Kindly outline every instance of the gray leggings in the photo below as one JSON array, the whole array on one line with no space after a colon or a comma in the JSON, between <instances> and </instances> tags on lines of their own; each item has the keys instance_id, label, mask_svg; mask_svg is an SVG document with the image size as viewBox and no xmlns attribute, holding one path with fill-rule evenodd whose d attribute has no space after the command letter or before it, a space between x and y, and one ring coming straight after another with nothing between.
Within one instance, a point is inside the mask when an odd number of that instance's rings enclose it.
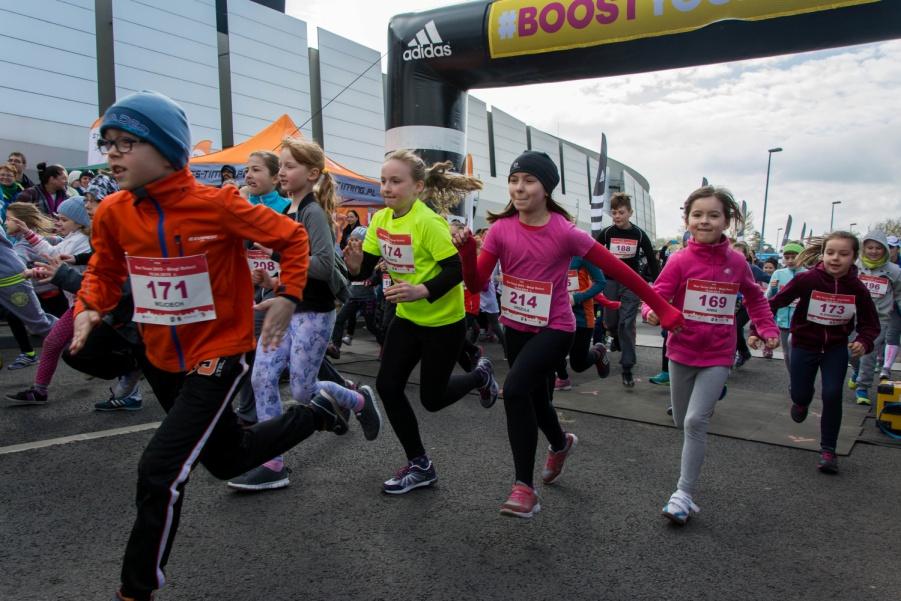
<instances>
[{"instance_id":1,"label":"gray leggings","mask_svg":"<svg viewBox=\"0 0 901 601\"><path fill-rule=\"evenodd\" d=\"M696 493L701 467L704 460L709 423L730 371L729 367L724 366L704 367L692 367L670 360L670 387L674 422L676 427L684 430L684 438L681 462L681 474L677 485L678 489L692 496Z\"/></svg>"}]
</instances>

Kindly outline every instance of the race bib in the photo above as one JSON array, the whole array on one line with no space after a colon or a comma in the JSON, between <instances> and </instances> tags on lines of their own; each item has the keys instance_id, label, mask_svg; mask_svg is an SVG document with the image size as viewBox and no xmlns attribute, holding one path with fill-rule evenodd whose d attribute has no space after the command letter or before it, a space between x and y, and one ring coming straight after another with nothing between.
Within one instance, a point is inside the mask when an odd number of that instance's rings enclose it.
<instances>
[{"instance_id":1,"label":"race bib","mask_svg":"<svg viewBox=\"0 0 901 601\"><path fill-rule=\"evenodd\" d=\"M195 255L186 257L162 258L126 257L135 308L133 320L137 322L160 325L177 325L214 320L216 316L206 255Z\"/></svg>"},{"instance_id":2,"label":"race bib","mask_svg":"<svg viewBox=\"0 0 901 601\"><path fill-rule=\"evenodd\" d=\"M541 327L548 325L553 287L553 283L523 279L504 274L502 277L503 291L501 298L501 311L503 316L513 321L527 325Z\"/></svg>"},{"instance_id":3,"label":"race bib","mask_svg":"<svg viewBox=\"0 0 901 601\"><path fill-rule=\"evenodd\" d=\"M847 323L853 318L856 312L856 304L854 295L833 294L817 291L813 291L809 302L807 320L822 325L839 325Z\"/></svg>"},{"instance_id":4,"label":"race bib","mask_svg":"<svg viewBox=\"0 0 901 601\"><path fill-rule=\"evenodd\" d=\"M632 239L612 238L610 242L610 250L613 255L620 259L627 259L635 257L637 255L638 241Z\"/></svg>"},{"instance_id":5,"label":"race bib","mask_svg":"<svg viewBox=\"0 0 901 601\"><path fill-rule=\"evenodd\" d=\"M569 270L568 273L567 292L576 292L580 290L578 270Z\"/></svg>"},{"instance_id":6,"label":"race bib","mask_svg":"<svg viewBox=\"0 0 901 601\"><path fill-rule=\"evenodd\" d=\"M865 275L859 275L859 279L867 288L870 293L872 298L877 299L883 298L888 292L889 282L887 278L877 276Z\"/></svg>"},{"instance_id":7,"label":"race bib","mask_svg":"<svg viewBox=\"0 0 901 601\"><path fill-rule=\"evenodd\" d=\"M279 273L280 267L278 262L272 259L272 257L265 251L257 249L251 249L246 251L249 268L250 267L251 271L258 269L266 271L270 277L274 277Z\"/></svg>"},{"instance_id":8,"label":"race bib","mask_svg":"<svg viewBox=\"0 0 901 601\"><path fill-rule=\"evenodd\" d=\"M377 231L381 255L388 265L391 271L399 273L415 273L415 268L412 242L412 238L410 234L392 234L383 229L379 228Z\"/></svg>"},{"instance_id":9,"label":"race bib","mask_svg":"<svg viewBox=\"0 0 901 601\"><path fill-rule=\"evenodd\" d=\"M739 287L739 283L730 283L709 281L696 279L688 279L683 308L683 314L686 319L705 323L721 325L729 325L734 324L734 316Z\"/></svg>"}]
</instances>

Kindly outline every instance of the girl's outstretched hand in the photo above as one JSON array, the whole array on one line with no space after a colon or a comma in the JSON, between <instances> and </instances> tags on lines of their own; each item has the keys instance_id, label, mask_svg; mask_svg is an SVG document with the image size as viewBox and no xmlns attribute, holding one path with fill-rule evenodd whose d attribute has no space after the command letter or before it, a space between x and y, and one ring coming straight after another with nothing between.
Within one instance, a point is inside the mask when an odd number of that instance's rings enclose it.
<instances>
[{"instance_id":1,"label":"girl's outstretched hand","mask_svg":"<svg viewBox=\"0 0 901 601\"><path fill-rule=\"evenodd\" d=\"M857 341L853 342L848 344L848 345L852 358L858 358L866 354L866 350L863 344Z\"/></svg>"},{"instance_id":2,"label":"girl's outstretched hand","mask_svg":"<svg viewBox=\"0 0 901 601\"><path fill-rule=\"evenodd\" d=\"M463 247L471 240L473 240L472 231L467 227L461 231L452 235L452 240L455 247L459 249Z\"/></svg>"}]
</instances>

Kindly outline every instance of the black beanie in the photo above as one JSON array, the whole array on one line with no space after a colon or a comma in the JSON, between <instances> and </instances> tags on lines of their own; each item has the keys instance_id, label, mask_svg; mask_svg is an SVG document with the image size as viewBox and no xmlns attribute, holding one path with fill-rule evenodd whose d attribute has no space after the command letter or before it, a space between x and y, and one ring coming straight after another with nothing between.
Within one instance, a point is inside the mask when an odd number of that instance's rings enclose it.
<instances>
[{"instance_id":1,"label":"black beanie","mask_svg":"<svg viewBox=\"0 0 901 601\"><path fill-rule=\"evenodd\" d=\"M549 196L559 183L560 179L559 173L556 166L549 156L543 152L527 150L515 159L511 165L509 174L520 172L527 173L534 176L540 181Z\"/></svg>"}]
</instances>

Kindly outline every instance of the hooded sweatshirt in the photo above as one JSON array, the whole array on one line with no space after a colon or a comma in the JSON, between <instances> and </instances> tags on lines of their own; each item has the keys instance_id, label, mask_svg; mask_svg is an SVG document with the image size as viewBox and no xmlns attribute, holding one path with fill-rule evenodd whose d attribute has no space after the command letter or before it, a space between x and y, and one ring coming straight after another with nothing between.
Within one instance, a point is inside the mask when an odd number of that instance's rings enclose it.
<instances>
[{"instance_id":1,"label":"hooded sweatshirt","mask_svg":"<svg viewBox=\"0 0 901 601\"><path fill-rule=\"evenodd\" d=\"M890 251L885 233L880 230L872 230L862 239L864 245L868 240L878 242L885 250L882 260L875 263L868 262L862 254L857 263L858 271L858 277L868 289L877 309L880 322L886 327L894 313L896 303L901 299L901 268L890 261Z\"/></svg>"},{"instance_id":2,"label":"hooded sweatshirt","mask_svg":"<svg viewBox=\"0 0 901 601\"><path fill-rule=\"evenodd\" d=\"M771 309L775 311L780 308L789 306L795 299L799 299L791 323L792 346L815 352L823 352L837 345L846 345L850 334L855 328L856 320L857 341L863 344L867 354L873 350L874 342L880 331L880 325L875 305L866 287L858 278L858 269L852 265L849 272L837 279L825 271L824 265L821 261L815 268L795 276L770 302ZM854 296L854 315L846 322L833 325L824 325L811 320L807 317L811 309L811 295L815 292ZM815 301L821 304L828 301Z\"/></svg>"},{"instance_id":3,"label":"hooded sweatshirt","mask_svg":"<svg viewBox=\"0 0 901 601\"><path fill-rule=\"evenodd\" d=\"M777 338L779 333L762 291L756 283L750 267L742 254L732 249L728 240L724 236L719 243L703 244L690 239L683 250L671 256L652 287L665 299L670 301L685 314L685 323L682 331L669 333L667 340L667 357L679 363L694 367L731 366L734 360L737 334L734 319L734 306L738 292L742 294L749 316L764 338ZM703 302L708 302L714 295L717 299L708 306L717 307L724 312L718 319L719 323L710 323L705 317L691 311ZM731 303L733 310L726 311L721 300L729 294L734 294ZM691 297L696 301L685 303L690 279L692 284ZM644 304L642 314L645 318L651 309ZM735 293L716 292L728 288ZM703 292L705 288L713 292Z\"/></svg>"}]
</instances>

